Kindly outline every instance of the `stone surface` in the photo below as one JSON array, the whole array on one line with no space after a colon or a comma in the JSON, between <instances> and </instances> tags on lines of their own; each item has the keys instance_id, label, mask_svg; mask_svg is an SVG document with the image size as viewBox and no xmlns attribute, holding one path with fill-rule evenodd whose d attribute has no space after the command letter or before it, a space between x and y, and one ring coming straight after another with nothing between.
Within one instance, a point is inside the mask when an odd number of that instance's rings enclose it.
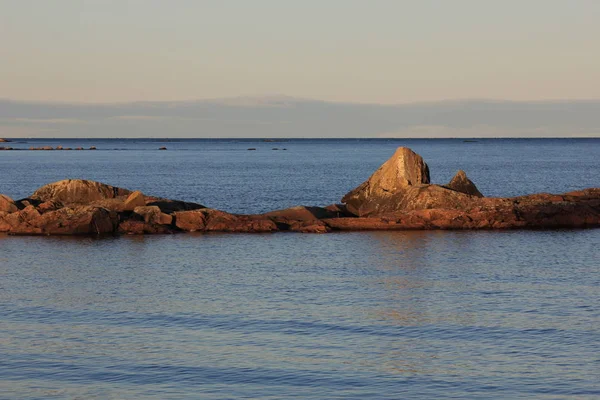
<instances>
[{"instance_id":1,"label":"stone surface","mask_svg":"<svg viewBox=\"0 0 600 400\"><path fill-rule=\"evenodd\" d=\"M118 233L131 235L152 234L165 234L174 233L174 230L170 226L158 224L148 223L144 221L136 220L126 220L121 222L118 227Z\"/></svg>"},{"instance_id":2,"label":"stone surface","mask_svg":"<svg viewBox=\"0 0 600 400\"><path fill-rule=\"evenodd\" d=\"M318 207L297 206L288 209L278 210L259 215L253 217L257 219L266 219L274 222L278 230L287 231L322 233L326 232L330 229L320 220L324 218L331 218L339 216L339 211Z\"/></svg>"},{"instance_id":3,"label":"stone surface","mask_svg":"<svg viewBox=\"0 0 600 400\"><path fill-rule=\"evenodd\" d=\"M108 199L127 195L132 193L128 190L93 181L74 179L70 179L52 183L44 186L35 191L31 198L43 201L56 201L65 204L88 204L97 200Z\"/></svg>"},{"instance_id":4,"label":"stone surface","mask_svg":"<svg viewBox=\"0 0 600 400\"><path fill-rule=\"evenodd\" d=\"M411 186L418 186L430 183L429 169L422 157L405 147L400 147L396 151L369 179L343 197L342 202L346 204L347 210L358 216L365 216L381 212L380 205L390 201L392 197L400 193Z\"/></svg>"},{"instance_id":5,"label":"stone surface","mask_svg":"<svg viewBox=\"0 0 600 400\"><path fill-rule=\"evenodd\" d=\"M446 186L447 188L463 193L471 195L478 197L484 197L482 193L478 190L475 184L468 178L466 174L463 170L459 170L457 173Z\"/></svg>"},{"instance_id":6,"label":"stone surface","mask_svg":"<svg viewBox=\"0 0 600 400\"><path fill-rule=\"evenodd\" d=\"M142 206L134 208L133 212L143 218L144 222L150 224L169 225L172 223L173 217L168 214L162 213L159 207L155 206Z\"/></svg>"},{"instance_id":7,"label":"stone surface","mask_svg":"<svg viewBox=\"0 0 600 400\"><path fill-rule=\"evenodd\" d=\"M7 215L0 220L0 232L6 232L11 234L28 235L72 235L95 234L104 234L113 232L118 221L118 217L115 213L111 213L107 210L101 208L86 206L81 206L73 208L67 207L41 214L36 210L34 206L29 206L24 209L14 213Z\"/></svg>"},{"instance_id":8,"label":"stone surface","mask_svg":"<svg viewBox=\"0 0 600 400\"><path fill-rule=\"evenodd\" d=\"M279 230L275 222L267 218L260 216L237 215L218 210L207 208L199 210L176 212L174 216L176 227L182 230L192 232L196 231L213 232L271 232Z\"/></svg>"},{"instance_id":9,"label":"stone surface","mask_svg":"<svg viewBox=\"0 0 600 400\"><path fill-rule=\"evenodd\" d=\"M14 201L14 200L7 196L0 194L0 211L6 212L9 213L16 212L18 209Z\"/></svg>"},{"instance_id":10,"label":"stone surface","mask_svg":"<svg viewBox=\"0 0 600 400\"><path fill-rule=\"evenodd\" d=\"M124 211L125 210L133 211L136 207L146 206L146 202L145 197L142 192L138 191L133 191L127 198L124 202L123 207Z\"/></svg>"},{"instance_id":11,"label":"stone surface","mask_svg":"<svg viewBox=\"0 0 600 400\"><path fill-rule=\"evenodd\" d=\"M190 211L183 211L174 213L175 223L176 227L184 231L192 232L205 230L204 229L206 221L205 215L202 211L196 210Z\"/></svg>"}]
</instances>

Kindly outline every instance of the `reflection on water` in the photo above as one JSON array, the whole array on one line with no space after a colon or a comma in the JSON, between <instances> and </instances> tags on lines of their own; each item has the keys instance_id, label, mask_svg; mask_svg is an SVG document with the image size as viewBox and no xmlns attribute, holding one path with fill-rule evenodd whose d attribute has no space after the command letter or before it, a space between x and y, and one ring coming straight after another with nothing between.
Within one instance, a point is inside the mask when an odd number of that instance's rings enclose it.
<instances>
[{"instance_id":1,"label":"reflection on water","mask_svg":"<svg viewBox=\"0 0 600 400\"><path fill-rule=\"evenodd\" d=\"M600 332L597 304L600 275L598 269L600 230L580 231L512 232L380 232L319 235L287 234L262 235L210 234L108 238L28 237L0 237L0 392L8 398L283 398L500 398L531 397L589 398L599 395L597 354Z\"/></svg>"}]
</instances>

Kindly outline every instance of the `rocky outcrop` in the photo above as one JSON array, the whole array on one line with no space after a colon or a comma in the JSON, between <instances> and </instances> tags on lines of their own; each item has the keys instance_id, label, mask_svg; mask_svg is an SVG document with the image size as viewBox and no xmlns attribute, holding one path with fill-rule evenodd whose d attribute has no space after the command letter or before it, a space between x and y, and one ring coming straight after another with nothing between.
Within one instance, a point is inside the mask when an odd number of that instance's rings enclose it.
<instances>
[{"instance_id":1,"label":"rocky outcrop","mask_svg":"<svg viewBox=\"0 0 600 400\"><path fill-rule=\"evenodd\" d=\"M23 209L5 216L0 220L0 232L7 232L17 235L74 235L105 234L114 232L118 219L118 215L105 209L88 206L82 206L73 208L65 207L44 213L40 213L32 204Z\"/></svg>"},{"instance_id":2,"label":"rocky outcrop","mask_svg":"<svg viewBox=\"0 0 600 400\"><path fill-rule=\"evenodd\" d=\"M128 195L131 193L129 190L116 187L93 181L76 179L68 179L49 184L42 187L35 191L30 198L43 201L57 201L66 204L88 204L94 201L115 198Z\"/></svg>"},{"instance_id":3,"label":"rocky outcrop","mask_svg":"<svg viewBox=\"0 0 600 400\"><path fill-rule=\"evenodd\" d=\"M231 214L195 203L159 198L96 182L80 180L66 180L47 185L39 189L29 198L14 201L6 196L0 196L0 232L18 235L87 235L110 234L163 234L181 232L224 232L263 233L281 231L312 233L351 230L463 229L507 229L576 228L600 227L600 187L557 195L544 193L510 198L485 198L463 171L459 171L449 184L444 186L429 183L429 170L422 158L409 149L401 148L366 181L343 198L344 203L322 207L301 206L254 215Z\"/></svg>"},{"instance_id":4,"label":"rocky outcrop","mask_svg":"<svg viewBox=\"0 0 600 400\"><path fill-rule=\"evenodd\" d=\"M342 201L350 212L358 216L365 216L384 212L388 209L387 204L397 200L393 199L408 189L430 183L429 169L422 157L405 147L400 147L369 179L343 197Z\"/></svg>"},{"instance_id":5,"label":"rocky outcrop","mask_svg":"<svg viewBox=\"0 0 600 400\"><path fill-rule=\"evenodd\" d=\"M449 184L445 186L430 184L428 167L421 157L409 149L401 147L366 181L343 197L342 202L346 204L347 210L359 217L372 217L397 212L405 212L424 209L438 209L467 210L480 204L478 199L484 197L467 177L464 171L459 171Z\"/></svg>"},{"instance_id":6,"label":"rocky outcrop","mask_svg":"<svg viewBox=\"0 0 600 400\"><path fill-rule=\"evenodd\" d=\"M478 197L484 197L482 193L478 190L474 183L468 178L466 174L463 170L459 170L457 173L445 187L463 193Z\"/></svg>"}]
</instances>

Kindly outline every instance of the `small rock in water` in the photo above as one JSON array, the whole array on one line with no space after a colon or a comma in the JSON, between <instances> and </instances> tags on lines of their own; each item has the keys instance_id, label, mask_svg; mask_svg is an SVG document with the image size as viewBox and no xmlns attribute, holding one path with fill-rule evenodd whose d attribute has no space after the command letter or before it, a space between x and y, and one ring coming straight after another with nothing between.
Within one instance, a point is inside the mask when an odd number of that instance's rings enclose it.
<instances>
[{"instance_id":1,"label":"small rock in water","mask_svg":"<svg viewBox=\"0 0 600 400\"><path fill-rule=\"evenodd\" d=\"M455 176L452 179L446 186L446 187L456 191L478 197L484 197L482 193L478 190L474 183L468 178L463 170L459 170Z\"/></svg>"},{"instance_id":2,"label":"small rock in water","mask_svg":"<svg viewBox=\"0 0 600 400\"><path fill-rule=\"evenodd\" d=\"M163 146L158 149L160 150L167 150L167 147Z\"/></svg>"},{"instance_id":3,"label":"small rock in water","mask_svg":"<svg viewBox=\"0 0 600 400\"><path fill-rule=\"evenodd\" d=\"M251 151L256 150L256 148L248 148L247 150Z\"/></svg>"}]
</instances>

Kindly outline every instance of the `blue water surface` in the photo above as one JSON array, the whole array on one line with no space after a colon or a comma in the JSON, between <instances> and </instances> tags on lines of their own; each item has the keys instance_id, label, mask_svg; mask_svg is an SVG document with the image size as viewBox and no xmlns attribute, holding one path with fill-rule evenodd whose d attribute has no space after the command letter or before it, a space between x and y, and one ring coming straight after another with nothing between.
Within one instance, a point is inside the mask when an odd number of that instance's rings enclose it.
<instances>
[{"instance_id":1,"label":"blue water surface","mask_svg":"<svg viewBox=\"0 0 600 400\"><path fill-rule=\"evenodd\" d=\"M0 236L0 398L13 399L244 399L306 398L310 399L489 398L587 399L600 397L600 249L600 229L580 230L452 232L363 232L320 235L288 233L264 234L186 234L161 236L85 238ZM427 159L435 182L447 182L458 169L464 169L486 195L515 195L542 191L561 192L600 185L600 140L418 140L246 141L34 140L11 145L97 146L97 152L0 152L0 192L16 198L27 196L44 183L65 178L87 178L163 196L192 200L234 212L257 212L299 204L320 205L332 203L371 174L400 145L410 146Z\"/></svg>"}]
</instances>

